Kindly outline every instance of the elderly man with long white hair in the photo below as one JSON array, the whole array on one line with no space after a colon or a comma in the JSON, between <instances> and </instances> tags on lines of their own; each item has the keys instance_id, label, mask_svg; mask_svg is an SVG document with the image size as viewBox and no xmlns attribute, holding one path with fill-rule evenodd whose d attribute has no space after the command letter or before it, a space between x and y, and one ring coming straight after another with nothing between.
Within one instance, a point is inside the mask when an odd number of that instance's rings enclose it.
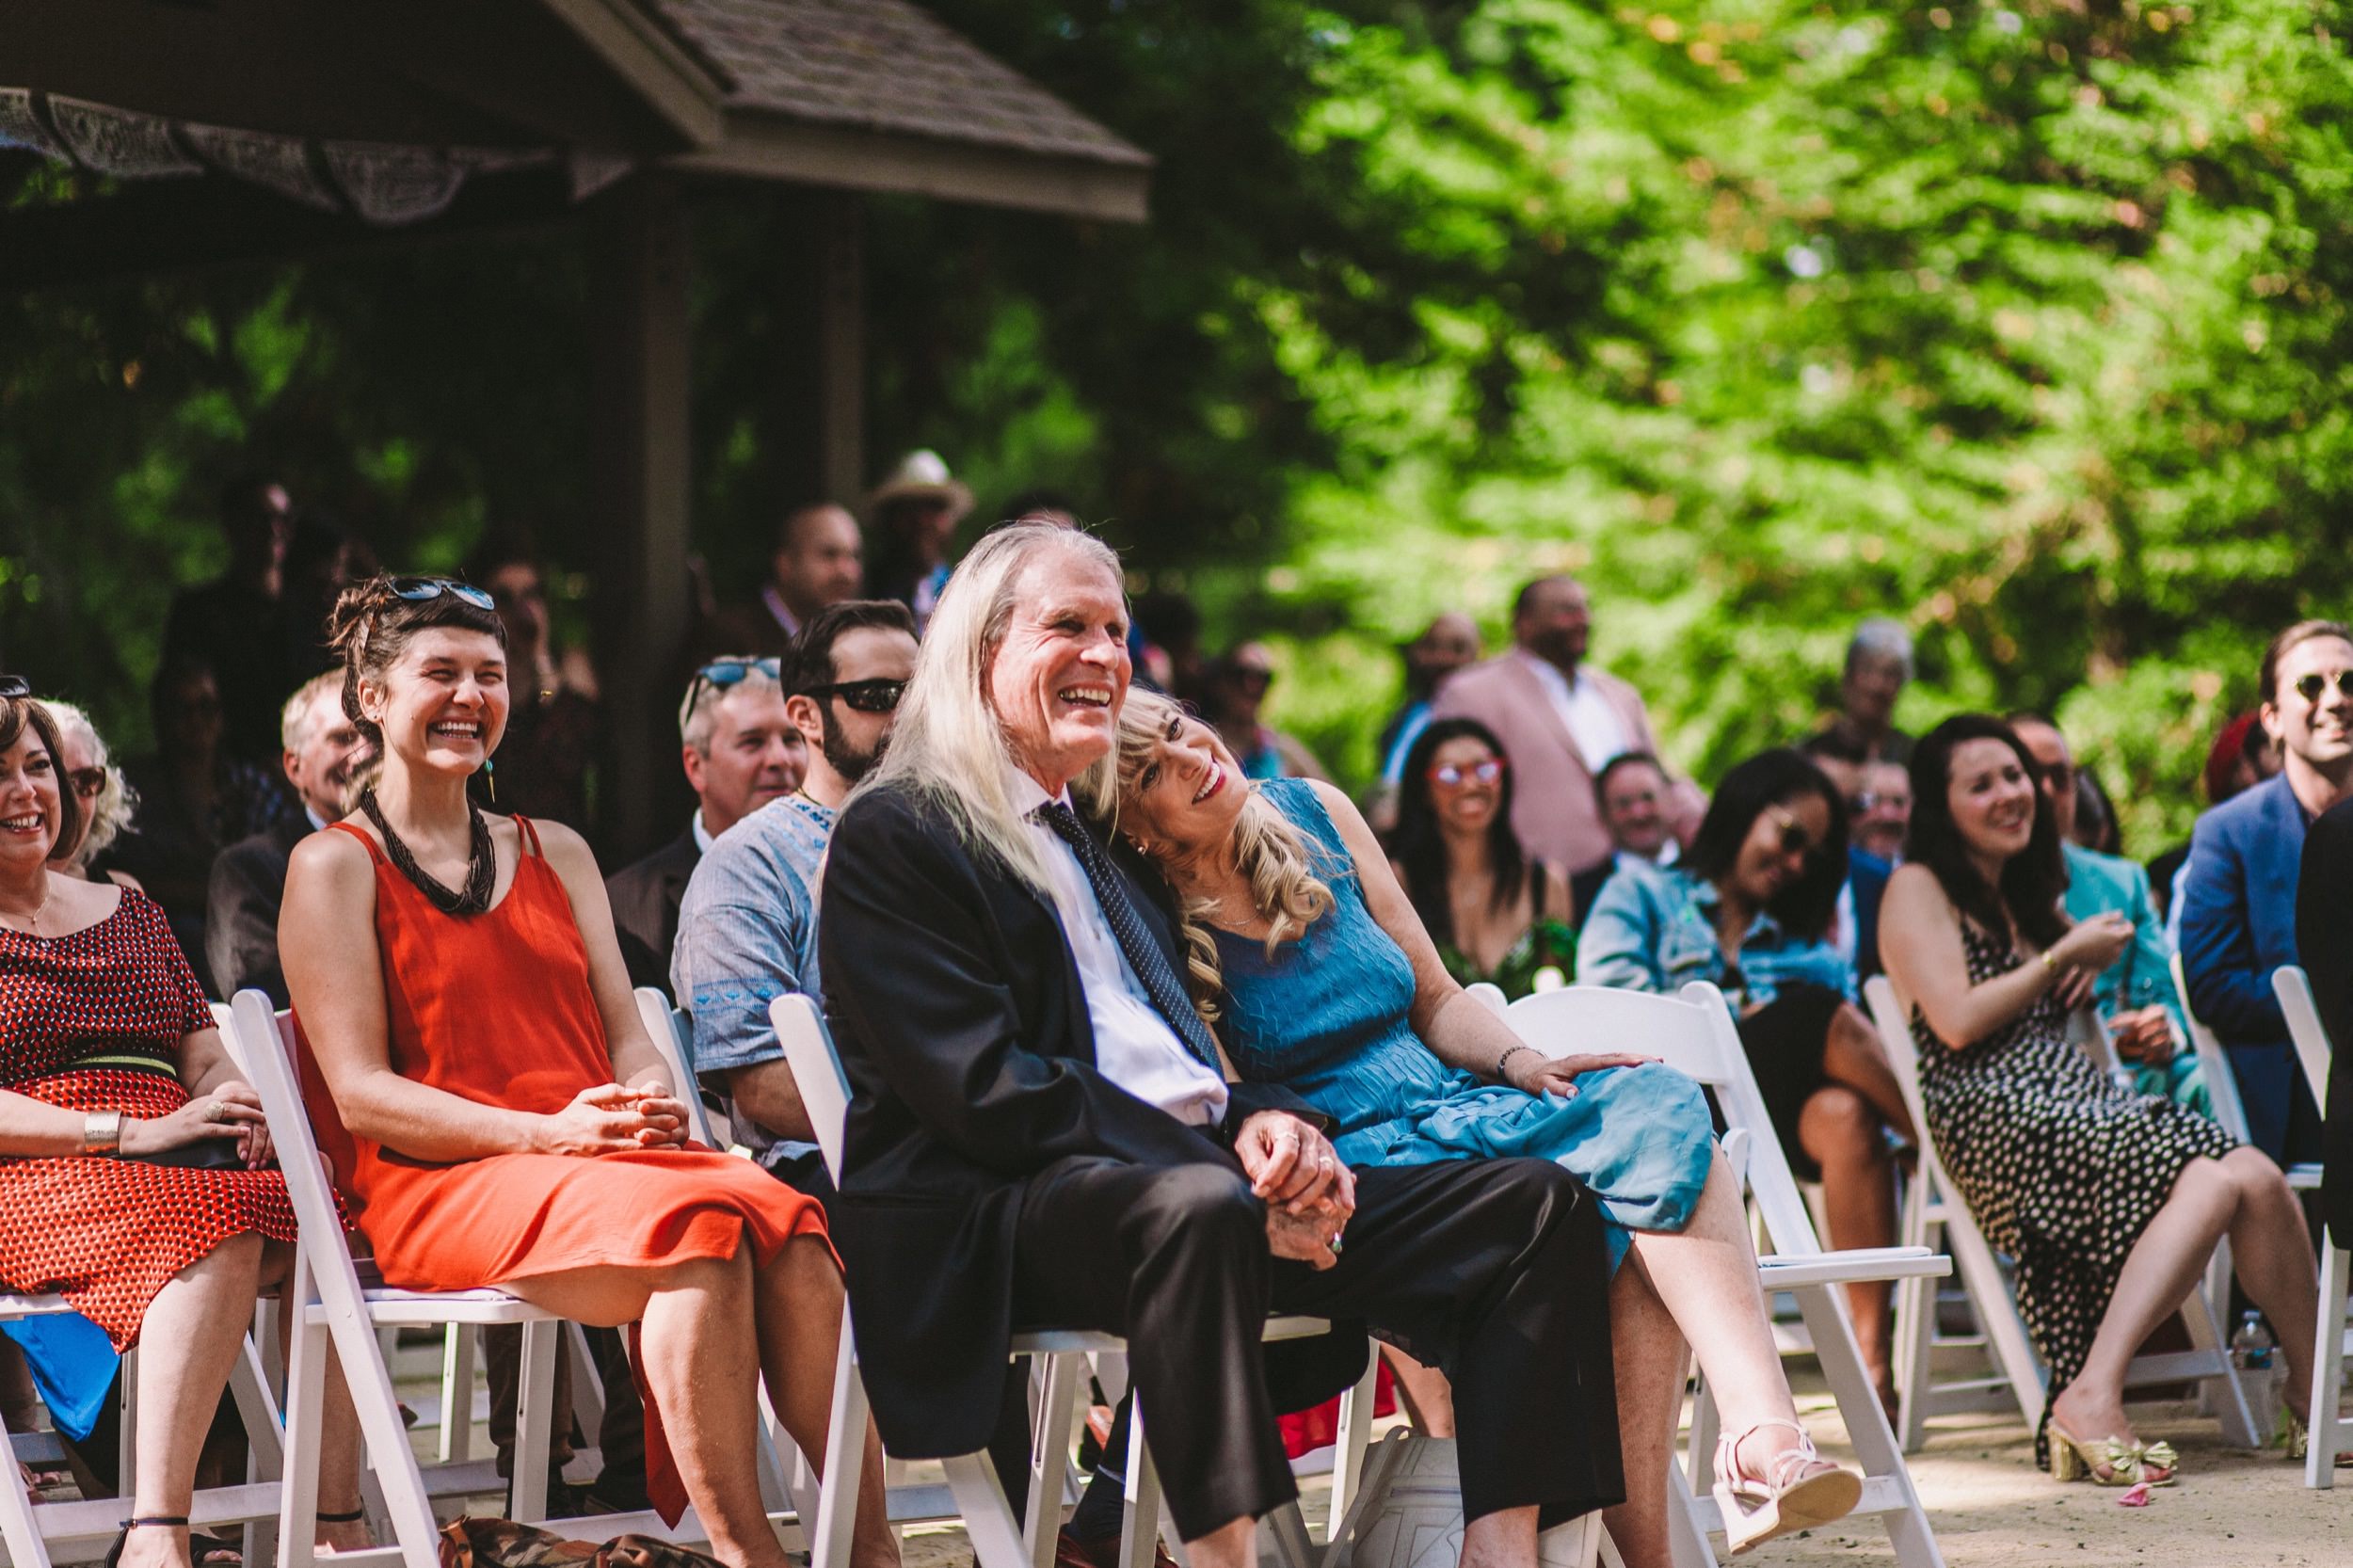
<instances>
[{"instance_id":1,"label":"elderly man with long white hair","mask_svg":"<svg viewBox=\"0 0 2353 1568\"><path fill-rule=\"evenodd\" d=\"M1509 1160L1349 1172L1303 1102L1277 1087L1226 1083L1211 1031L1186 997L1165 887L1072 809L1072 791L1112 768L1116 718L1128 688L1128 616L1117 556L1088 536L1024 522L991 534L959 567L940 599L886 757L840 816L823 882L820 939L824 998L853 1089L840 1201L831 1209L875 1418L891 1453L938 1457L981 1448L992 1428L1016 1326L1076 1326L1123 1333L1175 1528L1196 1568L1241 1568L1255 1560L1254 1520L1296 1495L1260 1373L1259 1330L1270 1309L1359 1321L1454 1378L1467 1566L1533 1568L1538 1530L1622 1497L1599 1214L1589 1192L1549 1161Z\"/></svg>"}]
</instances>

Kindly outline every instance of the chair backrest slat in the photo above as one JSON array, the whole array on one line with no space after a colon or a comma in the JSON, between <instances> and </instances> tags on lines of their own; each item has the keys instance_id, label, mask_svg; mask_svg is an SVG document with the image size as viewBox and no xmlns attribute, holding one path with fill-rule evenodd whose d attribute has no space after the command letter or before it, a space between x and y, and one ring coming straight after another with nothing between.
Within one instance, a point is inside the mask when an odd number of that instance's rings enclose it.
<instances>
[{"instance_id":1,"label":"chair backrest slat","mask_svg":"<svg viewBox=\"0 0 2353 1568\"><path fill-rule=\"evenodd\" d=\"M672 1007L666 995L653 986L639 986L632 992L642 1023L659 1053L678 1097L687 1105L693 1137L724 1152L727 1146L715 1134L688 1060L690 1046L684 1034L684 1016Z\"/></svg>"},{"instance_id":2,"label":"chair backrest slat","mask_svg":"<svg viewBox=\"0 0 2353 1568\"><path fill-rule=\"evenodd\" d=\"M1751 1141L1746 1176L1775 1252L1792 1256L1817 1254L1822 1249L1740 1042L1733 1016L1720 990L1710 983L1693 983L1673 997L1609 987L1572 986L1533 994L1512 1003L1503 1016L1524 1041L1551 1057L1623 1049L1654 1056L1713 1091L1728 1128L1747 1131Z\"/></svg>"},{"instance_id":3,"label":"chair backrest slat","mask_svg":"<svg viewBox=\"0 0 2353 1568\"><path fill-rule=\"evenodd\" d=\"M2191 1009L2184 962L2178 952L2170 957L2169 969L2187 1026L2191 1044L2201 1064L2201 1078L2207 1090L2216 1121L2234 1138L2246 1143L2250 1137L2249 1126L2233 1068L2217 1034Z\"/></svg>"},{"instance_id":4,"label":"chair backrest slat","mask_svg":"<svg viewBox=\"0 0 2353 1568\"><path fill-rule=\"evenodd\" d=\"M2307 972L2300 966L2281 966L2273 972L2272 986L2282 1009L2298 1059L2316 1104L2326 1107L2332 1047L2320 1016Z\"/></svg>"},{"instance_id":5,"label":"chair backrest slat","mask_svg":"<svg viewBox=\"0 0 2353 1568\"><path fill-rule=\"evenodd\" d=\"M842 1160L843 1132L850 1095L847 1080L819 1012L808 997L792 992L774 999L769 1010L772 1023L832 1179L840 1183Z\"/></svg>"}]
</instances>

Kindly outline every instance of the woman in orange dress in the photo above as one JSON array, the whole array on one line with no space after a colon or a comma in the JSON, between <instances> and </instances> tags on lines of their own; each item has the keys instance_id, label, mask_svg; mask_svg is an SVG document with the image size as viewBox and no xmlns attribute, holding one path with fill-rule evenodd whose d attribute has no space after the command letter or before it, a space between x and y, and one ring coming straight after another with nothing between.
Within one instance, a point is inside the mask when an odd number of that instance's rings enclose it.
<instances>
[{"instance_id":1,"label":"woman in orange dress","mask_svg":"<svg viewBox=\"0 0 2353 1568\"><path fill-rule=\"evenodd\" d=\"M488 815L468 802L467 782L497 747L508 709L503 633L487 593L442 578L376 578L344 594L330 631L346 662L345 710L380 752L380 772L348 821L305 840L293 855L280 928L281 954L303 1042L306 1094L338 1181L388 1283L408 1288L502 1288L561 1317L599 1326L641 1325L638 1372L682 1482L719 1557L743 1568L787 1568L765 1515L756 1464L757 1382L763 1373L779 1419L812 1464L823 1466L843 1290L820 1208L753 1164L687 1142L684 1106L638 1019L595 859L578 835L560 824ZM884 1517L879 1448L869 1432L854 1555L860 1568L895 1568L899 1557Z\"/></svg>"}]
</instances>

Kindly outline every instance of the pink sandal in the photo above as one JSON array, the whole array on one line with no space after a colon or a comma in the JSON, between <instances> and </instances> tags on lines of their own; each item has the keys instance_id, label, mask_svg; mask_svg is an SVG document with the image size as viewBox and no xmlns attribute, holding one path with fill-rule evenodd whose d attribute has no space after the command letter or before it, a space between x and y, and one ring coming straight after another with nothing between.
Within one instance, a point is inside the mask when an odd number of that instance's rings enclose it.
<instances>
[{"instance_id":1,"label":"pink sandal","mask_svg":"<svg viewBox=\"0 0 2353 1568\"><path fill-rule=\"evenodd\" d=\"M1736 1557L1784 1533L1831 1523L1849 1514L1861 1499L1862 1479L1853 1472L1822 1458L1805 1431L1790 1420L1770 1419L1756 1423L1737 1434L1720 1437L1715 1453L1713 1496L1721 1512L1730 1552ZM1800 1442L1769 1460L1762 1480L1743 1475L1737 1461L1738 1445L1768 1426L1785 1428L1797 1433Z\"/></svg>"}]
</instances>

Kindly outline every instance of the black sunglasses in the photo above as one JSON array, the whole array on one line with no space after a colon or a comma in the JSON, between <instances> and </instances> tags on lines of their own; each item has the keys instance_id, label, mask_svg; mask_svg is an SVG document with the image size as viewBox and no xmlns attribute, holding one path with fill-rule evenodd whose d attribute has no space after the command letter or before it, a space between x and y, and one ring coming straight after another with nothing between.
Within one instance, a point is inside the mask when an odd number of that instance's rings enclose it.
<instances>
[{"instance_id":1,"label":"black sunglasses","mask_svg":"<svg viewBox=\"0 0 2353 1568\"><path fill-rule=\"evenodd\" d=\"M2340 696L2353 697L2353 669L2341 669L2331 677L2317 673L2307 674L2297 680L2294 688L2307 703L2319 701L2329 683L2332 679Z\"/></svg>"},{"instance_id":2,"label":"black sunglasses","mask_svg":"<svg viewBox=\"0 0 2353 1568\"><path fill-rule=\"evenodd\" d=\"M820 699L836 696L853 711L872 714L893 712L899 705L907 682L902 680L873 679L856 681L830 683L809 687L802 695Z\"/></svg>"},{"instance_id":3,"label":"black sunglasses","mask_svg":"<svg viewBox=\"0 0 2353 1568\"><path fill-rule=\"evenodd\" d=\"M1776 805L1767 808L1779 826L1778 844L1783 854L1811 860L1819 847L1807 831L1787 810Z\"/></svg>"},{"instance_id":4,"label":"black sunglasses","mask_svg":"<svg viewBox=\"0 0 2353 1568\"><path fill-rule=\"evenodd\" d=\"M424 602L447 594L484 611L495 611L495 600L488 591L471 584L436 577L403 577L391 580L388 587L399 598L413 602Z\"/></svg>"},{"instance_id":5,"label":"black sunglasses","mask_svg":"<svg viewBox=\"0 0 2353 1568\"><path fill-rule=\"evenodd\" d=\"M688 700L690 710L699 699L702 690L707 686L724 692L742 682L755 672L763 675L772 680L781 682L781 664L779 657L727 657L713 660L702 665L696 672Z\"/></svg>"},{"instance_id":6,"label":"black sunglasses","mask_svg":"<svg viewBox=\"0 0 2353 1568\"><path fill-rule=\"evenodd\" d=\"M10 700L30 696L33 689L27 680L20 675L0 675L0 700Z\"/></svg>"}]
</instances>

